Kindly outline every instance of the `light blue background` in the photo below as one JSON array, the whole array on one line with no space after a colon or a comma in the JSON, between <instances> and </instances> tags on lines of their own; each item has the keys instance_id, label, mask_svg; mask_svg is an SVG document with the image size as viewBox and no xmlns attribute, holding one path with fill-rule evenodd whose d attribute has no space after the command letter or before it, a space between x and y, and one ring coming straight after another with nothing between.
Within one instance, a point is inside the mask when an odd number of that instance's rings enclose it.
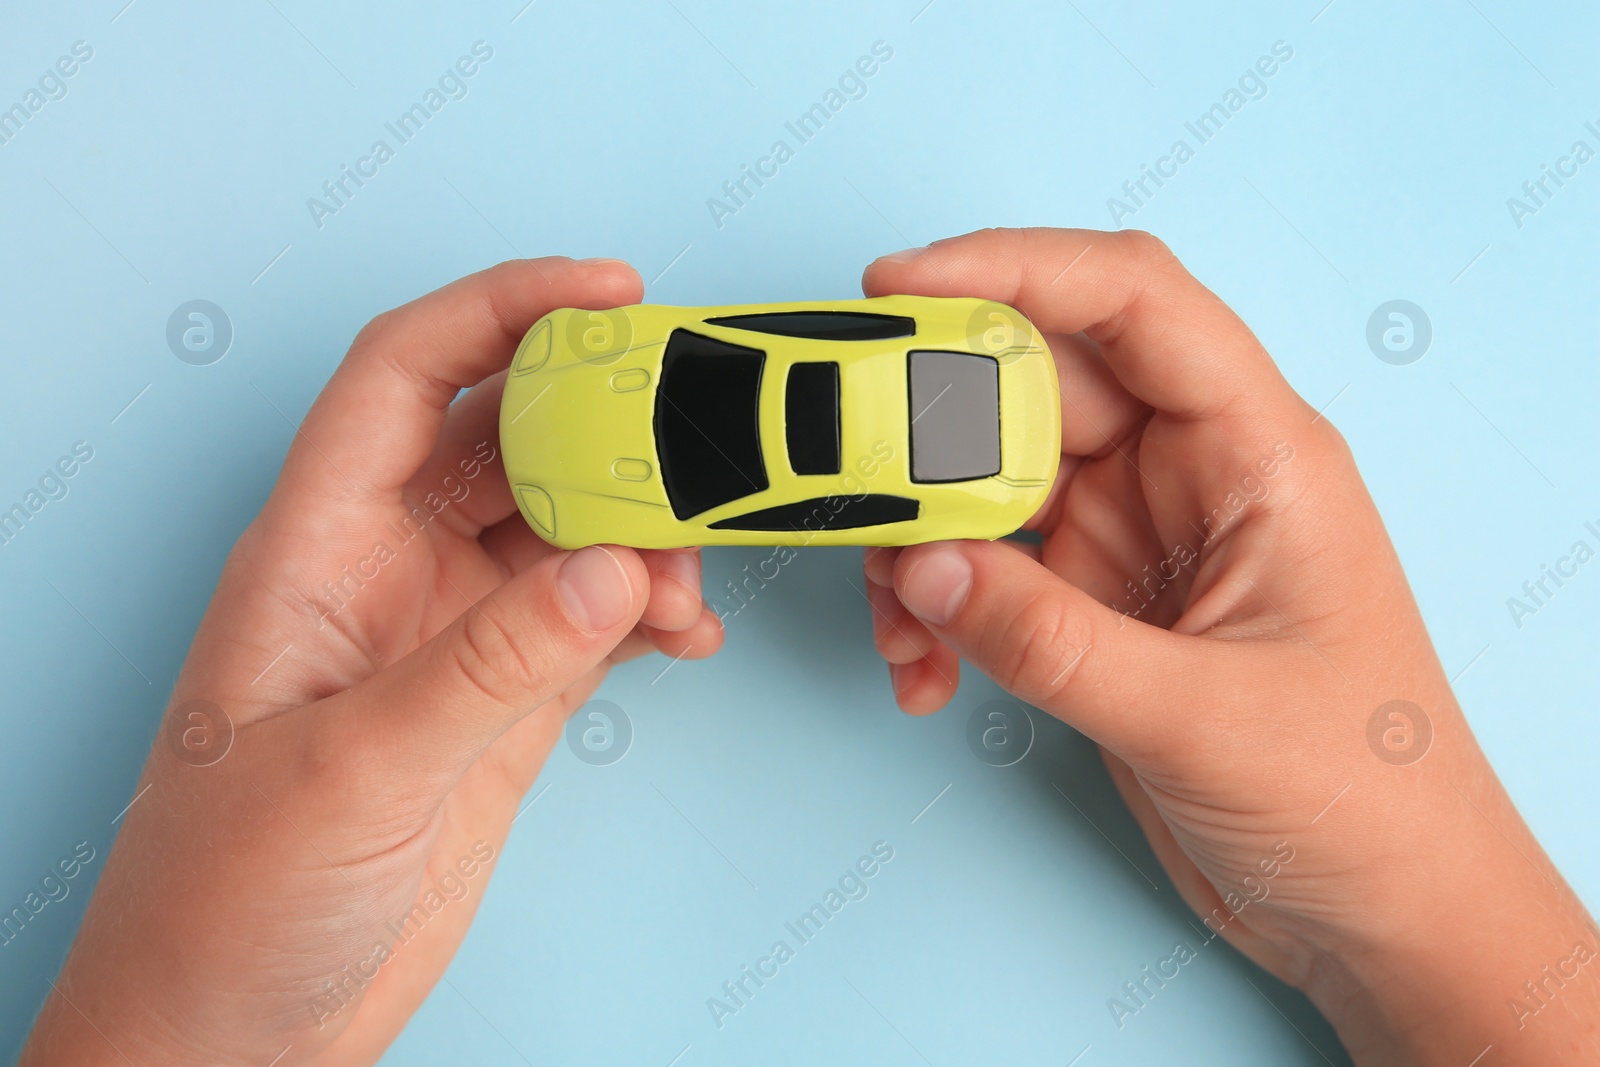
<instances>
[{"instance_id":1,"label":"light blue background","mask_svg":"<svg viewBox=\"0 0 1600 1067\"><path fill-rule=\"evenodd\" d=\"M1592 5L1476 0L1184 4L901 2L753 5L721 0L588 4L502 0L436 5L101 0L9 6L0 20L0 103L10 105L77 39L95 56L0 153L0 506L9 507L78 439L96 456L0 555L5 738L0 790L0 903L7 909L79 839L105 852L225 553L272 485L297 421L367 318L458 276L515 254L619 255L640 266L652 301L687 304L850 296L874 255L989 224L1111 225L1106 203L1279 39L1295 58L1127 224L1156 231L1253 326L1294 382L1352 441L1472 723L1525 815L1586 901L1600 900L1595 661L1600 564L1592 564L1519 630L1505 603L1599 519L1596 350L1600 160L1590 163L1519 229L1505 202L1600 120L1599 17ZM969 679L951 709L927 721L900 717L873 651L854 551L809 551L729 625L726 653L710 663L644 661L617 672L601 695L627 709L637 736L621 763L592 768L559 747L511 838L463 952L385 1062L805 1063L1312 1064L1345 1062L1331 1031L1300 998L1215 944L1119 1032L1105 1001L1194 928L1084 739L1041 715L1035 749L1011 769L980 764L963 741L967 715L999 692ZM704 1003L878 839L897 851L871 886L719 1033ZM392 162L319 230L304 204L479 39L495 56ZM880 39L895 57L747 206L717 228L705 204ZM81 883L0 951L1 1047L12 1056L68 945L90 887ZM221 304L236 329L231 352L206 368L179 362L164 342L168 313L195 297ZM1411 366L1380 363L1364 342L1368 314L1391 297L1416 301L1433 320L1433 347ZM762 553L718 550L708 556L708 591Z\"/></svg>"}]
</instances>

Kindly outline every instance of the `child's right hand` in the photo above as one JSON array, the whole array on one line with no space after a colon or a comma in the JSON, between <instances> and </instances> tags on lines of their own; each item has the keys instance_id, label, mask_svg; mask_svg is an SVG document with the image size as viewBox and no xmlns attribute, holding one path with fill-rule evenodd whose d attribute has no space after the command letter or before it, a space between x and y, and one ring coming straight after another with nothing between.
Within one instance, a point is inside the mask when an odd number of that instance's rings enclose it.
<instances>
[{"instance_id":1,"label":"child's right hand","mask_svg":"<svg viewBox=\"0 0 1600 1067\"><path fill-rule=\"evenodd\" d=\"M1050 500L1031 525L1044 535L1039 550L1007 543L947 542L866 553L876 637L903 709L933 712L953 696L961 656L1022 699L1064 720L1100 744L1112 776L1181 894L1211 927L1267 969L1311 995L1359 1063L1470 1064L1529 1064L1600 1063L1600 961L1580 968L1600 946L1600 933L1518 816L1458 708L1384 528L1341 436L1292 390L1244 324L1146 233L992 229L878 260L864 273L865 292L987 297L1017 307L1047 333L1061 375L1063 428L1061 476Z\"/></svg>"}]
</instances>

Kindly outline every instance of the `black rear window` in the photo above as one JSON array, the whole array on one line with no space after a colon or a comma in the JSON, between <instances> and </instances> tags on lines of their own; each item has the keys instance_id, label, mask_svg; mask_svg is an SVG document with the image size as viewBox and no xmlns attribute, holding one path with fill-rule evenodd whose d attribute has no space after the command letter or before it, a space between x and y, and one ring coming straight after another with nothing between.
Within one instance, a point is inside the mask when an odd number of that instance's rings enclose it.
<instances>
[{"instance_id":1,"label":"black rear window","mask_svg":"<svg viewBox=\"0 0 1600 1067\"><path fill-rule=\"evenodd\" d=\"M654 425L660 469L667 496L675 515L680 521L769 487L760 445L758 403L765 354L759 350L731 344L679 329L672 332L665 350L655 406Z\"/></svg>"},{"instance_id":2,"label":"black rear window","mask_svg":"<svg viewBox=\"0 0 1600 1067\"><path fill-rule=\"evenodd\" d=\"M813 311L773 312L725 316L705 319L708 324L788 337L821 340L852 341L882 340L914 336L916 331L915 320L909 317L859 312L819 310Z\"/></svg>"},{"instance_id":3,"label":"black rear window","mask_svg":"<svg viewBox=\"0 0 1600 1067\"><path fill-rule=\"evenodd\" d=\"M861 496L819 497L776 506L712 523L710 528L759 531L813 531L851 529L910 521L919 516L920 504L914 499L886 494L866 494Z\"/></svg>"},{"instance_id":4,"label":"black rear window","mask_svg":"<svg viewBox=\"0 0 1600 1067\"><path fill-rule=\"evenodd\" d=\"M838 474L841 467L840 387L839 364L834 362L806 362L792 365L787 378L785 394L785 434L791 469L797 474Z\"/></svg>"}]
</instances>

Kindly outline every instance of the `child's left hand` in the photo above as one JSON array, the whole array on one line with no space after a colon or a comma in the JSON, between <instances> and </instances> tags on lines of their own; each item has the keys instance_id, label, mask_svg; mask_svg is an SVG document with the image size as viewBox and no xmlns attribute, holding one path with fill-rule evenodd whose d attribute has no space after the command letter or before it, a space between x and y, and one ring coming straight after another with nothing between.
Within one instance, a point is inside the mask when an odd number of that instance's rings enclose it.
<instances>
[{"instance_id":1,"label":"child's left hand","mask_svg":"<svg viewBox=\"0 0 1600 1067\"><path fill-rule=\"evenodd\" d=\"M71 955L24 1054L23 1063L373 1063L437 981L463 938L519 803L574 709L596 688L609 664L650 650L704 657L721 645L721 625L700 599L698 554L596 547L561 553L535 537L517 512L499 455L497 424L503 373L523 332L555 306L605 308L640 301L640 278L621 262L549 259L503 263L378 317L363 331L298 431L272 496L230 555ZM449 902L394 933L432 889Z\"/></svg>"}]
</instances>

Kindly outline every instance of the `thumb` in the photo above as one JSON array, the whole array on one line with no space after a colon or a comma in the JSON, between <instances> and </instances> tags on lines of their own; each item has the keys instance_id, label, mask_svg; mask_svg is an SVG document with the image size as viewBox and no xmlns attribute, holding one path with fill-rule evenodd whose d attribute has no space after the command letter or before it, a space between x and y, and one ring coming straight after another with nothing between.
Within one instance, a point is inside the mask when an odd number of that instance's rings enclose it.
<instances>
[{"instance_id":1,"label":"thumb","mask_svg":"<svg viewBox=\"0 0 1600 1067\"><path fill-rule=\"evenodd\" d=\"M596 668L634 626L648 601L649 578L645 564L632 549L593 545L574 552L556 552L494 590L421 647L343 695L344 707L325 719L343 720L329 725L341 736L369 752L376 746L385 771L404 773L412 781L440 778L452 783L503 733L542 704L556 698Z\"/></svg>"},{"instance_id":2,"label":"thumb","mask_svg":"<svg viewBox=\"0 0 1600 1067\"><path fill-rule=\"evenodd\" d=\"M1199 671L1206 671L1195 638L1174 634L1119 614L1017 550L998 542L950 541L903 548L895 563L893 585L901 603L942 641L1011 694L1063 720L1116 753L1144 754L1156 743L1169 745L1192 696Z\"/></svg>"}]
</instances>

